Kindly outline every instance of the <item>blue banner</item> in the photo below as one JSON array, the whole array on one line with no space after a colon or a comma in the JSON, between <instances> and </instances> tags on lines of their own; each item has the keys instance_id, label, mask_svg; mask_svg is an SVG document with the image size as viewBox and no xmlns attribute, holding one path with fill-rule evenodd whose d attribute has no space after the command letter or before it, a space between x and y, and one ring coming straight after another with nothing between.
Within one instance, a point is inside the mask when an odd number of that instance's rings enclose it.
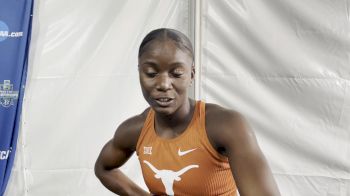
<instances>
[{"instance_id":1,"label":"blue banner","mask_svg":"<svg viewBox=\"0 0 350 196\"><path fill-rule=\"evenodd\" d=\"M30 38L33 0L0 0L0 196L4 194L14 160L17 140L19 128L19 124L26 77L29 42Z\"/></svg>"}]
</instances>

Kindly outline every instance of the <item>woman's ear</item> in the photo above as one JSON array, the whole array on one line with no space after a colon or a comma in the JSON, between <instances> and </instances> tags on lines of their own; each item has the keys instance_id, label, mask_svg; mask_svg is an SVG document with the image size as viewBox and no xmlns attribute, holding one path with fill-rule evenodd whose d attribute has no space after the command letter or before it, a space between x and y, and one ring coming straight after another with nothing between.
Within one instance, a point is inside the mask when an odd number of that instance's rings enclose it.
<instances>
[{"instance_id":1,"label":"woman's ear","mask_svg":"<svg viewBox=\"0 0 350 196\"><path fill-rule=\"evenodd\" d=\"M195 68L193 64L191 67L191 78L190 85L191 87L194 82L195 74Z\"/></svg>"},{"instance_id":2,"label":"woman's ear","mask_svg":"<svg viewBox=\"0 0 350 196\"><path fill-rule=\"evenodd\" d=\"M195 67L194 63L191 67L191 84L193 82L195 75Z\"/></svg>"}]
</instances>

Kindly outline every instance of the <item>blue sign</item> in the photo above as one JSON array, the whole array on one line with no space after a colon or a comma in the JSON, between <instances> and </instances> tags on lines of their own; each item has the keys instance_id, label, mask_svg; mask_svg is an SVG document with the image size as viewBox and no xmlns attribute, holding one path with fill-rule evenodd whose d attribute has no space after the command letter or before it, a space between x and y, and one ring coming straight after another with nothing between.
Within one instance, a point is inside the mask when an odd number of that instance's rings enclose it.
<instances>
[{"instance_id":1,"label":"blue sign","mask_svg":"<svg viewBox=\"0 0 350 196\"><path fill-rule=\"evenodd\" d=\"M26 77L28 54L31 26L33 0L0 0L0 196L3 196L9 179L15 155L19 126Z\"/></svg>"}]
</instances>

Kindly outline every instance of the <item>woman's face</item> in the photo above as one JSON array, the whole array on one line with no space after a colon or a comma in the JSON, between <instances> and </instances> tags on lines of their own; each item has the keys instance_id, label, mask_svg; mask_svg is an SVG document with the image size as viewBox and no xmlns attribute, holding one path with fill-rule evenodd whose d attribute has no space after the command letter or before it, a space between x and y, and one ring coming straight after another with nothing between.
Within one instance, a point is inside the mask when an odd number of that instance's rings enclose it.
<instances>
[{"instance_id":1,"label":"woman's face","mask_svg":"<svg viewBox=\"0 0 350 196\"><path fill-rule=\"evenodd\" d=\"M172 40L158 41L160 40L153 40L147 47L143 54L139 58L139 75L143 96L149 104L156 112L165 114L166 115L172 114L182 107L188 99L187 90L193 80L194 74L193 61L191 55L185 50L178 48Z\"/></svg>"}]
</instances>

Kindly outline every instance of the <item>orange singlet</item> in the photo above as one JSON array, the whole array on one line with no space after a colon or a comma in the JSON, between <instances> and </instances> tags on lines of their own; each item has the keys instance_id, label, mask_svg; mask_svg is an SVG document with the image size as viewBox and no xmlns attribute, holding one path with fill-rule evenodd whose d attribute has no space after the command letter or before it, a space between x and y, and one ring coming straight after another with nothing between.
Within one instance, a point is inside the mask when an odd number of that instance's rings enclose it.
<instances>
[{"instance_id":1,"label":"orange singlet","mask_svg":"<svg viewBox=\"0 0 350 196\"><path fill-rule=\"evenodd\" d=\"M230 168L227 157L220 154L213 148L208 139L205 128L205 103L197 100L196 104L194 114L190 123L184 132L178 137L171 139L165 139L158 136L155 131L154 126L155 114L152 109L149 111L137 143L137 147L136 151L140 162L144 179L151 193L156 195L203 196L236 196L236 186Z\"/></svg>"}]
</instances>

